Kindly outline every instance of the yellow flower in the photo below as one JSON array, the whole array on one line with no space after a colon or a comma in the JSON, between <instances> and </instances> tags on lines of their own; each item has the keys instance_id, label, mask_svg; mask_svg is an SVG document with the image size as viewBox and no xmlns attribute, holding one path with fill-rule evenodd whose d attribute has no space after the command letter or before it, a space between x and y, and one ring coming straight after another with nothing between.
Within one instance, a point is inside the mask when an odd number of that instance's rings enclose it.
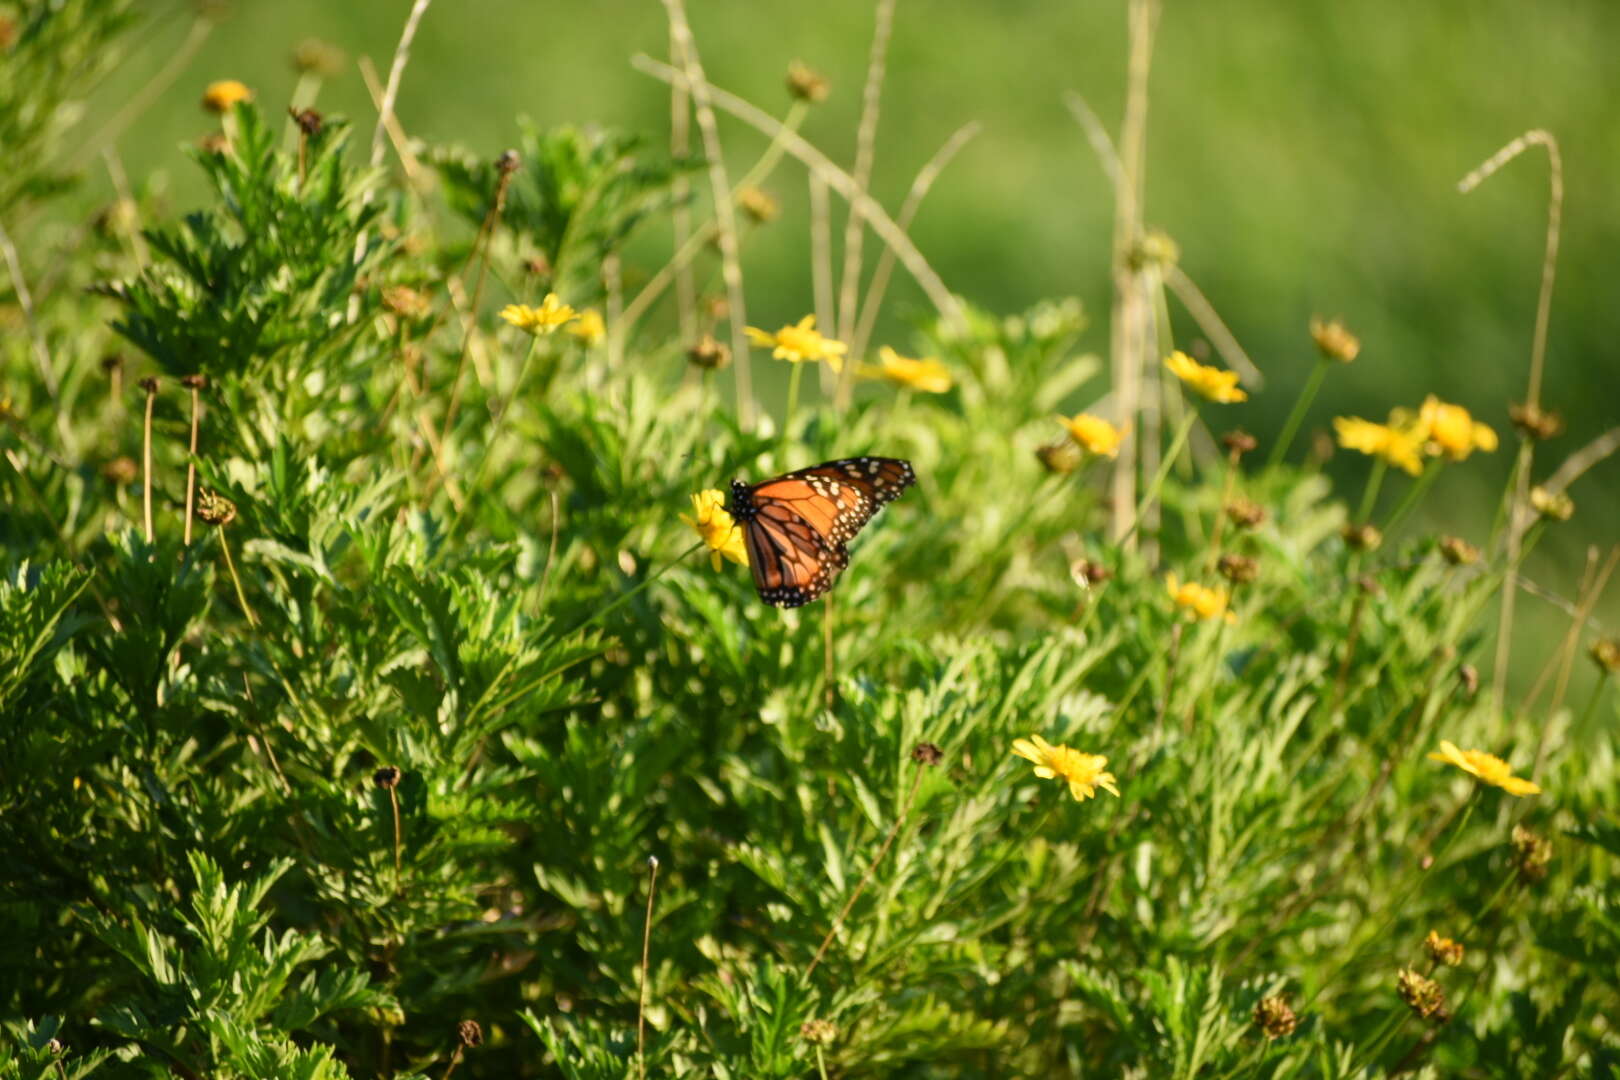
<instances>
[{"instance_id":1,"label":"yellow flower","mask_svg":"<svg viewBox=\"0 0 1620 1080\"><path fill-rule=\"evenodd\" d=\"M680 515L682 521L694 529L708 547L713 568L718 571L721 566L722 556L740 565L749 565L743 532L725 507L725 496L720 490L709 489L692 495L693 516Z\"/></svg>"},{"instance_id":2,"label":"yellow flower","mask_svg":"<svg viewBox=\"0 0 1620 1080\"><path fill-rule=\"evenodd\" d=\"M606 337L605 323L600 312L593 308L588 308L579 313L577 321L567 327L567 332L591 347L599 345Z\"/></svg>"},{"instance_id":3,"label":"yellow flower","mask_svg":"<svg viewBox=\"0 0 1620 1080\"><path fill-rule=\"evenodd\" d=\"M947 393L953 385L953 378L948 368L935 358L914 359L902 356L889 346L882 346L879 350L880 365L864 367L863 374L872 378L882 378L908 389L929 393Z\"/></svg>"},{"instance_id":4,"label":"yellow flower","mask_svg":"<svg viewBox=\"0 0 1620 1080\"><path fill-rule=\"evenodd\" d=\"M1500 758L1485 752L1476 750L1463 751L1448 740L1440 740L1440 752L1432 752L1427 755L1429 759L1450 763L1488 784L1498 787L1512 795L1519 796L1541 793L1541 789L1533 782L1513 775L1513 768Z\"/></svg>"},{"instance_id":5,"label":"yellow flower","mask_svg":"<svg viewBox=\"0 0 1620 1080\"><path fill-rule=\"evenodd\" d=\"M1467 409L1462 406L1444 403L1433 395L1429 395L1421 406L1418 423L1428 442L1439 449L1431 449L1431 453L1443 453L1454 461L1463 460L1475 450L1490 452L1498 447L1497 435L1490 427L1473 419Z\"/></svg>"},{"instance_id":6,"label":"yellow flower","mask_svg":"<svg viewBox=\"0 0 1620 1080\"><path fill-rule=\"evenodd\" d=\"M1237 622L1235 614L1228 609L1228 595L1225 589L1208 587L1195 582L1179 583L1174 573L1167 575L1166 581L1168 594L1177 606L1185 609L1196 618L1202 620L1220 617L1231 623Z\"/></svg>"},{"instance_id":7,"label":"yellow flower","mask_svg":"<svg viewBox=\"0 0 1620 1080\"><path fill-rule=\"evenodd\" d=\"M1105 769L1108 759L1103 756L1083 753L1065 745L1053 746L1038 735L1032 735L1030 739L1018 739L1013 742L1013 753L1034 763L1034 774L1041 779L1060 778L1067 781L1072 795L1078 802L1093 797L1099 787L1117 796L1116 777Z\"/></svg>"},{"instance_id":8,"label":"yellow flower","mask_svg":"<svg viewBox=\"0 0 1620 1080\"><path fill-rule=\"evenodd\" d=\"M784 326L774 334L752 327L746 327L746 333L756 347L773 347L773 358L795 362L825 360L835 373L841 372L847 344L827 338L814 329L815 314L803 316L797 325Z\"/></svg>"},{"instance_id":9,"label":"yellow flower","mask_svg":"<svg viewBox=\"0 0 1620 1080\"><path fill-rule=\"evenodd\" d=\"M1083 413L1071 418L1058 417L1059 421L1068 431L1074 442L1092 454L1115 458L1127 429L1118 428L1102 418Z\"/></svg>"},{"instance_id":10,"label":"yellow flower","mask_svg":"<svg viewBox=\"0 0 1620 1080\"><path fill-rule=\"evenodd\" d=\"M1431 928L1423 942L1424 949L1435 963L1450 966L1458 966L1464 958L1465 948L1462 944L1454 940L1440 935Z\"/></svg>"},{"instance_id":11,"label":"yellow flower","mask_svg":"<svg viewBox=\"0 0 1620 1080\"><path fill-rule=\"evenodd\" d=\"M500 317L510 324L536 336L552 334L559 327L580 317L571 306L562 303L555 293L548 293L538 308L522 305L507 305L500 313Z\"/></svg>"},{"instance_id":12,"label":"yellow flower","mask_svg":"<svg viewBox=\"0 0 1620 1080\"><path fill-rule=\"evenodd\" d=\"M253 100L253 93L246 85L237 80L221 80L210 83L205 90L202 101L204 108L212 112L222 114L228 112L236 103Z\"/></svg>"},{"instance_id":13,"label":"yellow flower","mask_svg":"<svg viewBox=\"0 0 1620 1080\"><path fill-rule=\"evenodd\" d=\"M1530 504L1543 519L1558 521L1568 521L1572 516L1575 508L1572 499L1563 491L1553 492L1538 484L1530 490L1529 497Z\"/></svg>"},{"instance_id":14,"label":"yellow flower","mask_svg":"<svg viewBox=\"0 0 1620 1080\"><path fill-rule=\"evenodd\" d=\"M1200 364L1178 349L1166 361L1166 367L1179 379L1205 398L1218 403L1240 402L1247 399L1247 393L1237 386L1238 373Z\"/></svg>"},{"instance_id":15,"label":"yellow flower","mask_svg":"<svg viewBox=\"0 0 1620 1080\"><path fill-rule=\"evenodd\" d=\"M1324 358L1345 363L1353 362L1359 353L1360 340L1345 327L1338 318L1326 322L1313 315L1309 326L1311 337Z\"/></svg>"},{"instance_id":16,"label":"yellow flower","mask_svg":"<svg viewBox=\"0 0 1620 1080\"><path fill-rule=\"evenodd\" d=\"M1423 469L1420 453L1423 441L1419 432L1394 424L1379 424L1356 417L1336 417L1333 422L1340 447L1379 457L1413 475L1419 475Z\"/></svg>"}]
</instances>

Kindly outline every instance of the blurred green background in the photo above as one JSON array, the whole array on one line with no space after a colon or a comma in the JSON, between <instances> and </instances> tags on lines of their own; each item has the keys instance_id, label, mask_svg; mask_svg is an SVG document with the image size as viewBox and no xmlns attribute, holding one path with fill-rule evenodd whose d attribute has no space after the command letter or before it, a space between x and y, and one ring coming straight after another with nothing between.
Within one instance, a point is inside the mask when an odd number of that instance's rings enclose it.
<instances>
[{"instance_id":1,"label":"blurred green background","mask_svg":"<svg viewBox=\"0 0 1620 1080\"><path fill-rule=\"evenodd\" d=\"M1512 456L1506 404L1523 396L1539 276L1548 186L1545 156L1530 154L1466 198L1456 180L1527 127L1547 127L1563 144L1567 193L1544 400L1567 415L1570 431L1543 451L1541 472L1620 420L1613 369L1620 317L1612 266L1620 241L1620 126L1613 117L1620 94L1620 5L1611 0L1398 2L1394 0L1166 0L1151 80L1146 218L1180 242L1185 266L1269 378L1265 391L1227 415L1263 436L1276 432L1314 358L1305 327L1311 314L1342 315L1365 342L1361 360L1333 374L1308 423L1322 428L1336 412L1381 418L1393 404L1416 404L1428 391L1465 405L1504 434L1504 450L1442 475L1433 523L1482 543ZM1016 311L1044 296L1079 295L1093 320L1084 346L1105 352L1111 198L1104 178L1060 96L1079 90L1114 129L1124 96L1125 1L899 0L877 151L875 192L894 208L920 164L960 125L974 119L985 127L938 182L912 232L951 289L997 311ZM490 155L515 142L515 118L627 127L663 140L669 127L666 88L628 66L631 54L667 52L665 13L657 0L600 0L592 5L440 0L426 12L397 109L409 134ZM175 210L195 202L194 174L174 150L210 127L197 102L207 80L239 77L276 110L296 81L288 57L299 40L317 36L349 54L344 73L323 86L318 105L370 125L374 112L353 61L364 54L385 72L409 3L236 2L181 77L119 145L131 177L165 173ZM710 80L780 114L786 65L800 58L829 77L833 96L813 111L803 131L837 161L850 163L872 25L870 3L760 4L692 0L690 14ZM745 253L750 322L773 327L811 309L803 172L788 163L766 185L784 203L784 218L751 237ZM1613 539L1620 514L1610 497L1619 466L1609 461L1576 485L1577 519L1545 539L1531 572L1565 595L1573 591L1587 545ZM193 8L154 4L148 40L101 97L109 108L151 77L183 39ZM921 296L899 273L877 340L906 345L905 316L922 308ZM764 146L751 130L722 121L734 165L744 167ZM1525 613L1550 636L1567 621L1539 600L1526 600ZM1366 462L1341 458L1332 465L1358 486ZM1178 311L1178 333L1195 332Z\"/></svg>"}]
</instances>

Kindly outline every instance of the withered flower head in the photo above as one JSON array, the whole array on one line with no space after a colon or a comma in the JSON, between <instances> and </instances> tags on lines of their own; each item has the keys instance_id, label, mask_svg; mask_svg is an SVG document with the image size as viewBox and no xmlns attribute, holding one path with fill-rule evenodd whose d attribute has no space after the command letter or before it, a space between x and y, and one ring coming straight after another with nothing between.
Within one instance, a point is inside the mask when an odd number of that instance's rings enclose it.
<instances>
[{"instance_id":1,"label":"withered flower head","mask_svg":"<svg viewBox=\"0 0 1620 1080\"><path fill-rule=\"evenodd\" d=\"M1256 449L1258 445L1258 441L1255 436L1241 429L1235 429L1224 434L1221 441L1230 454L1239 457Z\"/></svg>"},{"instance_id":2,"label":"withered flower head","mask_svg":"<svg viewBox=\"0 0 1620 1080\"><path fill-rule=\"evenodd\" d=\"M406 285L396 285L385 288L381 295L382 304L387 310L405 319L414 320L423 318L431 312L431 304L427 296L418 290Z\"/></svg>"},{"instance_id":3,"label":"withered flower head","mask_svg":"<svg viewBox=\"0 0 1620 1080\"><path fill-rule=\"evenodd\" d=\"M710 334L706 334L687 351L688 359L695 366L704 370L719 370L730 364L731 356L729 347L718 341Z\"/></svg>"},{"instance_id":4,"label":"withered flower head","mask_svg":"<svg viewBox=\"0 0 1620 1080\"><path fill-rule=\"evenodd\" d=\"M1257 580L1259 565L1255 558L1232 553L1221 555L1217 565L1218 573L1234 584L1247 584Z\"/></svg>"},{"instance_id":5,"label":"withered flower head","mask_svg":"<svg viewBox=\"0 0 1620 1080\"><path fill-rule=\"evenodd\" d=\"M158 378L153 376L147 376L139 380L137 385L149 395L158 393L160 383Z\"/></svg>"},{"instance_id":6,"label":"withered flower head","mask_svg":"<svg viewBox=\"0 0 1620 1080\"><path fill-rule=\"evenodd\" d=\"M1620 672L1620 639L1612 638L1606 638L1595 641L1590 649L1590 654L1593 660L1602 670L1606 674L1612 675Z\"/></svg>"},{"instance_id":7,"label":"withered flower head","mask_svg":"<svg viewBox=\"0 0 1620 1080\"><path fill-rule=\"evenodd\" d=\"M102 466L101 475L110 482L118 486L123 486L133 483L138 476L139 470L138 466L134 459L126 455L111 459Z\"/></svg>"},{"instance_id":8,"label":"withered flower head","mask_svg":"<svg viewBox=\"0 0 1620 1080\"><path fill-rule=\"evenodd\" d=\"M1423 942L1424 949L1434 963L1454 967L1460 965L1463 959L1465 950L1462 944L1452 939L1440 936L1437 932L1431 929Z\"/></svg>"},{"instance_id":9,"label":"withered flower head","mask_svg":"<svg viewBox=\"0 0 1620 1080\"><path fill-rule=\"evenodd\" d=\"M1370 523L1352 524L1345 525L1341 531L1342 536L1348 546L1357 551L1374 551L1382 544L1382 535L1380 530Z\"/></svg>"},{"instance_id":10,"label":"withered flower head","mask_svg":"<svg viewBox=\"0 0 1620 1080\"><path fill-rule=\"evenodd\" d=\"M781 210L779 202L767 192L758 187L751 185L740 190L737 194L738 204L751 220L758 224L767 224L779 217Z\"/></svg>"},{"instance_id":11,"label":"withered flower head","mask_svg":"<svg viewBox=\"0 0 1620 1080\"><path fill-rule=\"evenodd\" d=\"M1180 255L1179 245L1167 233L1156 229L1147 231L1130 255L1130 260L1133 267L1137 269L1148 267L1170 267L1178 263Z\"/></svg>"},{"instance_id":12,"label":"withered flower head","mask_svg":"<svg viewBox=\"0 0 1620 1080\"><path fill-rule=\"evenodd\" d=\"M829 1021L818 1019L805 1022L801 1027L800 1036L804 1041L814 1044L824 1044L829 1043L837 1036L837 1027Z\"/></svg>"},{"instance_id":13,"label":"withered flower head","mask_svg":"<svg viewBox=\"0 0 1620 1080\"><path fill-rule=\"evenodd\" d=\"M300 42L295 48L292 54L292 64L296 71L325 78L338 74L342 71L346 63L346 56L342 50L326 42L313 38L309 38Z\"/></svg>"},{"instance_id":14,"label":"withered flower head","mask_svg":"<svg viewBox=\"0 0 1620 1080\"><path fill-rule=\"evenodd\" d=\"M1556 437L1564 431L1564 420L1558 413L1534 404L1512 404L1509 409L1510 421L1527 438L1538 441L1545 441Z\"/></svg>"},{"instance_id":15,"label":"withered flower head","mask_svg":"<svg viewBox=\"0 0 1620 1080\"><path fill-rule=\"evenodd\" d=\"M1038 447L1035 452L1038 459L1047 472L1056 475L1066 475L1073 472L1081 462L1082 454L1079 447L1072 440L1065 438L1053 443Z\"/></svg>"},{"instance_id":16,"label":"withered flower head","mask_svg":"<svg viewBox=\"0 0 1620 1080\"><path fill-rule=\"evenodd\" d=\"M225 155L230 149L230 141L222 133L212 132L199 137L197 144L198 148L206 153L219 156Z\"/></svg>"},{"instance_id":17,"label":"withered flower head","mask_svg":"<svg viewBox=\"0 0 1620 1080\"><path fill-rule=\"evenodd\" d=\"M1398 973L1397 990L1402 1001L1422 1018L1444 1023L1450 1019L1443 988L1436 981L1412 969L1403 969Z\"/></svg>"},{"instance_id":18,"label":"withered flower head","mask_svg":"<svg viewBox=\"0 0 1620 1080\"><path fill-rule=\"evenodd\" d=\"M1539 485L1531 489L1529 499L1532 507L1543 518L1550 521L1567 521L1572 517L1575 507L1572 499L1564 492L1552 492Z\"/></svg>"},{"instance_id":19,"label":"withered flower head","mask_svg":"<svg viewBox=\"0 0 1620 1080\"><path fill-rule=\"evenodd\" d=\"M1453 566L1470 565L1478 561L1480 552L1478 548L1465 540L1454 536L1444 536L1439 543L1439 549L1446 561Z\"/></svg>"},{"instance_id":20,"label":"withered flower head","mask_svg":"<svg viewBox=\"0 0 1620 1080\"><path fill-rule=\"evenodd\" d=\"M289 106L288 112L304 137L311 138L319 134L324 125L324 119L321 113L312 108L306 108L300 109Z\"/></svg>"},{"instance_id":21,"label":"withered flower head","mask_svg":"<svg viewBox=\"0 0 1620 1080\"><path fill-rule=\"evenodd\" d=\"M122 371L125 365L125 360L122 354L114 353L103 357L100 362L101 369L109 375Z\"/></svg>"},{"instance_id":22,"label":"withered flower head","mask_svg":"<svg viewBox=\"0 0 1620 1080\"><path fill-rule=\"evenodd\" d=\"M1262 1030L1267 1037L1273 1039L1285 1037L1293 1033L1297 1025L1297 1017L1283 995L1271 995L1261 999L1257 1004L1253 1014L1253 1023Z\"/></svg>"},{"instance_id":23,"label":"withered flower head","mask_svg":"<svg viewBox=\"0 0 1620 1080\"><path fill-rule=\"evenodd\" d=\"M472 1048L481 1045L484 1040L482 1029L479 1023L474 1020L463 1020L457 1024L457 1036L464 1047Z\"/></svg>"},{"instance_id":24,"label":"withered flower head","mask_svg":"<svg viewBox=\"0 0 1620 1080\"><path fill-rule=\"evenodd\" d=\"M1523 825L1515 825L1511 837L1514 866L1522 881L1529 883L1538 883L1546 877L1553 850L1551 842Z\"/></svg>"},{"instance_id":25,"label":"withered flower head","mask_svg":"<svg viewBox=\"0 0 1620 1080\"><path fill-rule=\"evenodd\" d=\"M914 747L911 754L912 760L919 764L927 766L937 766L943 757L943 753L940 747L935 744L927 742L921 742Z\"/></svg>"},{"instance_id":26,"label":"withered flower head","mask_svg":"<svg viewBox=\"0 0 1620 1080\"><path fill-rule=\"evenodd\" d=\"M237 508L232 501L213 491L203 490L198 493L194 514L197 518L207 524L222 527L231 523L236 518Z\"/></svg>"},{"instance_id":27,"label":"withered flower head","mask_svg":"<svg viewBox=\"0 0 1620 1080\"><path fill-rule=\"evenodd\" d=\"M1325 320L1313 317L1310 323L1310 334L1318 349L1325 359L1334 360L1344 363L1351 363L1359 354L1360 340L1347 329L1339 319Z\"/></svg>"},{"instance_id":28,"label":"withered flower head","mask_svg":"<svg viewBox=\"0 0 1620 1080\"><path fill-rule=\"evenodd\" d=\"M830 86L824 77L800 61L796 60L790 64L786 78L786 84L790 93L795 99L813 104L823 101L829 96Z\"/></svg>"},{"instance_id":29,"label":"withered flower head","mask_svg":"<svg viewBox=\"0 0 1620 1080\"><path fill-rule=\"evenodd\" d=\"M723 294L713 294L701 299L700 304L708 318L717 322L729 317L729 299Z\"/></svg>"},{"instance_id":30,"label":"withered flower head","mask_svg":"<svg viewBox=\"0 0 1620 1080\"><path fill-rule=\"evenodd\" d=\"M1104 583L1113 576L1112 571L1104 564L1088 559L1083 558L1074 561L1070 567L1071 576L1077 585L1088 587Z\"/></svg>"},{"instance_id":31,"label":"withered flower head","mask_svg":"<svg viewBox=\"0 0 1620 1080\"><path fill-rule=\"evenodd\" d=\"M1464 690L1469 698L1476 696L1480 685L1480 676L1477 667L1471 664L1464 664L1459 667L1458 676Z\"/></svg>"},{"instance_id":32,"label":"withered flower head","mask_svg":"<svg viewBox=\"0 0 1620 1080\"><path fill-rule=\"evenodd\" d=\"M403 774L397 766L384 766L374 771L373 780L376 786L383 789L396 788Z\"/></svg>"},{"instance_id":33,"label":"withered flower head","mask_svg":"<svg viewBox=\"0 0 1620 1080\"><path fill-rule=\"evenodd\" d=\"M552 268L548 258L542 252L528 257L524 262L525 269L528 273L538 276L549 276L552 272Z\"/></svg>"},{"instance_id":34,"label":"withered flower head","mask_svg":"<svg viewBox=\"0 0 1620 1080\"><path fill-rule=\"evenodd\" d=\"M1225 506L1225 512L1234 525L1244 528L1252 528L1264 522L1266 515L1265 508L1248 499L1240 498Z\"/></svg>"},{"instance_id":35,"label":"withered flower head","mask_svg":"<svg viewBox=\"0 0 1620 1080\"><path fill-rule=\"evenodd\" d=\"M517 171L521 163L521 159L517 150L507 149L500 154L496 161L497 170L504 175L509 175Z\"/></svg>"},{"instance_id":36,"label":"withered flower head","mask_svg":"<svg viewBox=\"0 0 1620 1080\"><path fill-rule=\"evenodd\" d=\"M183 387L193 390L201 390L207 388L208 380L206 375L199 373L195 373L181 377L180 382Z\"/></svg>"}]
</instances>

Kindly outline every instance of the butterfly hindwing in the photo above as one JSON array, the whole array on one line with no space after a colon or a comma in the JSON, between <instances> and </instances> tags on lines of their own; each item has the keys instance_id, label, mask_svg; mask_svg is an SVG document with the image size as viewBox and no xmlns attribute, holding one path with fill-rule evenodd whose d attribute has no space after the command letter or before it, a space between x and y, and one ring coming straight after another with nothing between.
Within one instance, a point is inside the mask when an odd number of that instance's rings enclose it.
<instances>
[{"instance_id":1,"label":"butterfly hindwing","mask_svg":"<svg viewBox=\"0 0 1620 1080\"><path fill-rule=\"evenodd\" d=\"M751 486L734 481L731 512L743 528L757 591L763 600L776 606L792 607L808 603L828 590L848 563L847 544L877 512L916 480L910 464L897 459L867 457L838 460L803 469Z\"/></svg>"}]
</instances>

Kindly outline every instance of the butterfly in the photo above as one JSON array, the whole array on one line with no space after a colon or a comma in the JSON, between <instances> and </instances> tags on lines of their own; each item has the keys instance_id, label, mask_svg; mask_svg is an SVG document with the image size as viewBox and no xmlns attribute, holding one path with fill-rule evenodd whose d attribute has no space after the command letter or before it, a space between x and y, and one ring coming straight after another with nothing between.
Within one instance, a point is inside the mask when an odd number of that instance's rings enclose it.
<instances>
[{"instance_id":1,"label":"butterfly","mask_svg":"<svg viewBox=\"0 0 1620 1080\"><path fill-rule=\"evenodd\" d=\"M749 562L760 599L776 607L797 607L809 603L828 591L850 561L846 545L881 508L916 482L911 463L893 458L859 457L826 462L753 485L733 479L729 512L744 532Z\"/></svg>"}]
</instances>

